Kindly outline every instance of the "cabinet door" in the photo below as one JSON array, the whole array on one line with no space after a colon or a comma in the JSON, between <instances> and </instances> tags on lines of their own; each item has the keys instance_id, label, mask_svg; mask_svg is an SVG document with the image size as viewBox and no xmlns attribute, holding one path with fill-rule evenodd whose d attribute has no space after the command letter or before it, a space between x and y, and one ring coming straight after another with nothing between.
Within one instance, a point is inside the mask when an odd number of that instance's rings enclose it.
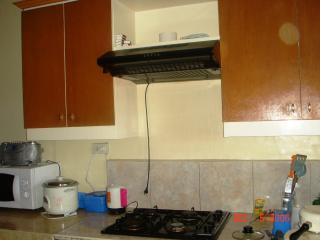
<instances>
[{"instance_id":1,"label":"cabinet door","mask_svg":"<svg viewBox=\"0 0 320 240\"><path fill-rule=\"evenodd\" d=\"M299 27L301 38L300 37L301 61L301 91L302 113L303 119L320 119L320 34L319 30L320 22L320 17L319 13L320 5L320 1L316 0L298 0Z\"/></svg>"},{"instance_id":2,"label":"cabinet door","mask_svg":"<svg viewBox=\"0 0 320 240\"><path fill-rule=\"evenodd\" d=\"M23 77L24 122L26 128L37 128L65 126L65 95L64 60L63 19L63 10L62 5L48 7L22 12L22 45Z\"/></svg>"},{"instance_id":3,"label":"cabinet door","mask_svg":"<svg viewBox=\"0 0 320 240\"><path fill-rule=\"evenodd\" d=\"M298 41L296 28L294 24L296 17L296 6L294 0L271 0L267 1L247 0L242 1L236 0L219 0L219 14L221 47L222 81L223 120L226 122L231 121L249 121L295 119L300 118L301 114L300 103L300 89L298 65Z\"/></svg>"},{"instance_id":4,"label":"cabinet door","mask_svg":"<svg viewBox=\"0 0 320 240\"><path fill-rule=\"evenodd\" d=\"M113 80L111 76L104 74L97 64L97 58L107 51L112 50L111 33L111 0L80 0L72 3L65 4L65 27L66 49L66 65L67 97L68 126L73 126L114 125L114 120Z\"/></svg>"}]
</instances>

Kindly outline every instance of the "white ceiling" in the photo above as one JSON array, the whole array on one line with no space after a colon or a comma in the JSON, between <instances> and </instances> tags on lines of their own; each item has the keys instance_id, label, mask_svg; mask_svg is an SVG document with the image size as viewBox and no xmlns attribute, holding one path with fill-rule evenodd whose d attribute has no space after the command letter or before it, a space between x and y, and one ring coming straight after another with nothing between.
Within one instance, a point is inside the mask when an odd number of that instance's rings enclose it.
<instances>
[{"instance_id":1,"label":"white ceiling","mask_svg":"<svg viewBox=\"0 0 320 240\"><path fill-rule=\"evenodd\" d=\"M205 2L209 2L216 1L218 0L118 0L131 9L135 11L141 11L153 9L171 7L184 5L201 3Z\"/></svg>"}]
</instances>

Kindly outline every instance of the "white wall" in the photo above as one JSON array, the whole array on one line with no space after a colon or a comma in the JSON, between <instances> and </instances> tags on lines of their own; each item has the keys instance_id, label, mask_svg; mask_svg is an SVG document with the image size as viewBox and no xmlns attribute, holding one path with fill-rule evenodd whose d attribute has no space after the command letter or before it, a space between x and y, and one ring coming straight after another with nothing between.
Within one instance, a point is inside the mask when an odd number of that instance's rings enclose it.
<instances>
[{"instance_id":1,"label":"white wall","mask_svg":"<svg viewBox=\"0 0 320 240\"><path fill-rule=\"evenodd\" d=\"M112 20L113 34L124 34L127 36L127 40L130 40L134 45L135 41L135 16L134 11L133 11L126 6L120 2L116 0L112 0Z\"/></svg>"},{"instance_id":2,"label":"white wall","mask_svg":"<svg viewBox=\"0 0 320 240\"><path fill-rule=\"evenodd\" d=\"M14 140L25 140L25 131L23 127L23 113L22 86L21 39L20 10L12 4L13 0L1 0L0 3L0 113L0 142Z\"/></svg>"},{"instance_id":3,"label":"white wall","mask_svg":"<svg viewBox=\"0 0 320 240\"><path fill-rule=\"evenodd\" d=\"M156 10L140 11L135 13L135 36L137 44L154 43L159 41L159 33L164 32L178 32L178 39L183 36L196 33L206 33L210 35L210 37L219 37L218 18L218 1L202 3L175 7L165 8Z\"/></svg>"},{"instance_id":4,"label":"white wall","mask_svg":"<svg viewBox=\"0 0 320 240\"><path fill-rule=\"evenodd\" d=\"M309 137L303 136L256 137L235 137L223 138L223 132L221 90L221 81L208 81L152 84L149 88L148 92L151 148L151 159L212 159L267 160L271 159L278 160L287 160L295 153L307 154L309 159L320 159L320 136L314 136ZM138 85L138 109L140 133L141 137L121 140L114 140L110 141L110 159L146 159L147 154L144 100L144 93L145 85Z\"/></svg>"}]
</instances>

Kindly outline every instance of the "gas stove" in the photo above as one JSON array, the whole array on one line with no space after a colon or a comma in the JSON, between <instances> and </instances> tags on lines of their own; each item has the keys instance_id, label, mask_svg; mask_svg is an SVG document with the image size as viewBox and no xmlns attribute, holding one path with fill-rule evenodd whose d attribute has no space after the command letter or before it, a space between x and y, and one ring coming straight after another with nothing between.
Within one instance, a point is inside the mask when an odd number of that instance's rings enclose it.
<instances>
[{"instance_id":1,"label":"gas stove","mask_svg":"<svg viewBox=\"0 0 320 240\"><path fill-rule=\"evenodd\" d=\"M231 214L228 212L220 210L213 211L175 210L152 208L137 208L117 219L115 223L107 227L100 232L103 234L109 234L122 235L146 237L170 238L173 239L188 239L213 240L217 239L228 219Z\"/></svg>"}]
</instances>

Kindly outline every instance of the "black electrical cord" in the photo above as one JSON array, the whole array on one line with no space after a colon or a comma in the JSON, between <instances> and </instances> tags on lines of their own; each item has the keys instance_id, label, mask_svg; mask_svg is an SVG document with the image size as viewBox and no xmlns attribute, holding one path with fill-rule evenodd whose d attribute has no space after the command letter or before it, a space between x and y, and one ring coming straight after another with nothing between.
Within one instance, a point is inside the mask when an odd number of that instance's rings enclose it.
<instances>
[{"instance_id":1,"label":"black electrical cord","mask_svg":"<svg viewBox=\"0 0 320 240\"><path fill-rule=\"evenodd\" d=\"M145 187L144 194L148 194L149 185L150 173L150 142L149 125L148 112L147 95L148 90L150 83L148 79L147 81L147 85L145 91L145 105L146 123L147 139L147 143L148 161L147 179L146 189Z\"/></svg>"},{"instance_id":2,"label":"black electrical cord","mask_svg":"<svg viewBox=\"0 0 320 240\"><path fill-rule=\"evenodd\" d=\"M134 202L129 202L131 203L127 204L126 208L127 208L131 205L135 203L136 204L135 209L139 208L138 207L138 201L132 201Z\"/></svg>"}]
</instances>

